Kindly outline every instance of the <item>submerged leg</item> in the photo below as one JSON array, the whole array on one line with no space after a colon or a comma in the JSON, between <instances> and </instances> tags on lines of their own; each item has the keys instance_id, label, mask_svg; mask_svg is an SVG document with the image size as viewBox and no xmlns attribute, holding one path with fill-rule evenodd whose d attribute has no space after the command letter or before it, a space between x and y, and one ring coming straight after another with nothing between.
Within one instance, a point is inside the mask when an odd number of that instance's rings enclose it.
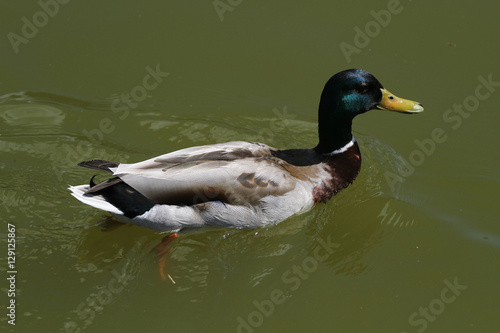
<instances>
[{"instance_id":1,"label":"submerged leg","mask_svg":"<svg viewBox=\"0 0 500 333\"><path fill-rule=\"evenodd\" d=\"M164 237L160 243L151 250L155 252L155 257L159 258L158 262L160 271L160 274L163 280L166 280L166 276L164 272L164 268L166 259L166 255L169 251L171 249L167 246L178 237L177 233L173 233ZM170 279L173 283L175 283L171 277L167 274Z\"/></svg>"}]
</instances>

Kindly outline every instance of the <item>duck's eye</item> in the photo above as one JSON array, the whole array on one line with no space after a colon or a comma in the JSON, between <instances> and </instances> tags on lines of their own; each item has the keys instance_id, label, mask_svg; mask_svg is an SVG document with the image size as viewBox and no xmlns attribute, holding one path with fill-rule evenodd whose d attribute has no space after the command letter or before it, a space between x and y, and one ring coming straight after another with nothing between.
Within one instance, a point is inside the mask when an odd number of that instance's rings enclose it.
<instances>
[{"instance_id":1,"label":"duck's eye","mask_svg":"<svg viewBox=\"0 0 500 333\"><path fill-rule=\"evenodd\" d=\"M362 93L366 93L367 91L367 84L365 83L360 83L362 84L358 87L357 92Z\"/></svg>"}]
</instances>

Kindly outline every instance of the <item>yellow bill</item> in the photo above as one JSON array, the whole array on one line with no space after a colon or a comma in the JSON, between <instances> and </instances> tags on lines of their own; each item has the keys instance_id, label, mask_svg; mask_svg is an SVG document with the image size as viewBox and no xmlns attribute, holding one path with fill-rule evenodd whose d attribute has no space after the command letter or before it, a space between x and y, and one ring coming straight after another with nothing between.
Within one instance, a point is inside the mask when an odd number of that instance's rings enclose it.
<instances>
[{"instance_id":1,"label":"yellow bill","mask_svg":"<svg viewBox=\"0 0 500 333\"><path fill-rule=\"evenodd\" d=\"M380 109L405 113L418 113L423 111L424 109L420 103L406 99L400 98L391 93L387 90L382 88L381 90L383 95L380 103L377 107Z\"/></svg>"}]
</instances>

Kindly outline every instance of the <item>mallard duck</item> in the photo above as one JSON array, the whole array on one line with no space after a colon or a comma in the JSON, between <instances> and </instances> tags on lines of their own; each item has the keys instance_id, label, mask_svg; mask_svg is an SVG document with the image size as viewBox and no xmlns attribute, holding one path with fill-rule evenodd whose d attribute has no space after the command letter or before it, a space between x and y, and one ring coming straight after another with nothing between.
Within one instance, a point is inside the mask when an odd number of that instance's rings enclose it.
<instances>
[{"instance_id":1,"label":"mallard duck","mask_svg":"<svg viewBox=\"0 0 500 333\"><path fill-rule=\"evenodd\" d=\"M73 196L84 203L108 212L121 221L161 231L177 231L186 227L217 226L241 228L254 228L280 222L293 215L307 212L319 203L324 202L353 182L360 170L361 158L359 147L351 132L353 117L373 109L380 109L413 114L423 111L422 105L416 102L399 98L385 89L373 75L361 69L349 69L337 73L328 80L322 92L319 107L319 142L314 148L282 150L261 143L237 141L187 148L132 164L119 163L103 160L84 161L77 165L111 173L115 176L96 185L91 178L90 184L69 187Z\"/></svg>"}]
</instances>

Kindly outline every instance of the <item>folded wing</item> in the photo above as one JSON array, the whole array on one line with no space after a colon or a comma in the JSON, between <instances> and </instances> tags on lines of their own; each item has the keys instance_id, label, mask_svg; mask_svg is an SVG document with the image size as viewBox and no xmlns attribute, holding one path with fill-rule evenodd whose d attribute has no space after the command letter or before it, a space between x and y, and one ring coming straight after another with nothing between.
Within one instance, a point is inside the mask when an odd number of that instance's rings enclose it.
<instances>
[{"instance_id":1,"label":"folded wing","mask_svg":"<svg viewBox=\"0 0 500 333\"><path fill-rule=\"evenodd\" d=\"M295 180L285 175L283 161L276 158L271 155L272 148L262 144L243 142L228 142L228 143L194 147L177 151L134 164L123 164L110 168L115 175L144 195L158 203L174 205L191 205L204 202L213 201L236 205L256 205L263 197L283 195L295 188Z\"/></svg>"}]
</instances>

